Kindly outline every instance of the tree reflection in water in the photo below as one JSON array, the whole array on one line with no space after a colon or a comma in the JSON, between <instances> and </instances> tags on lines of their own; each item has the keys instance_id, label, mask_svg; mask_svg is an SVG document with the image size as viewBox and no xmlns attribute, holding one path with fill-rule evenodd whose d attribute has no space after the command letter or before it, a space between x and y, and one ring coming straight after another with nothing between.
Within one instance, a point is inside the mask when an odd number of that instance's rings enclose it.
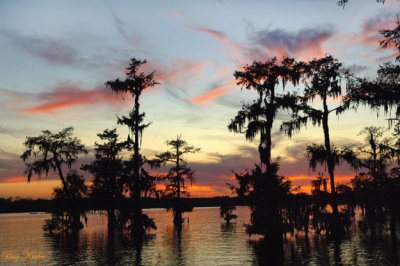
<instances>
[{"instance_id":1,"label":"tree reflection in water","mask_svg":"<svg viewBox=\"0 0 400 266\"><path fill-rule=\"evenodd\" d=\"M182 224L174 224L173 237L173 248L175 256L176 260L175 258L176 265L185 265L184 260L182 246Z\"/></svg>"},{"instance_id":2,"label":"tree reflection in water","mask_svg":"<svg viewBox=\"0 0 400 266\"><path fill-rule=\"evenodd\" d=\"M283 250L282 239L277 239L275 243L271 238L265 238L258 241L249 241L250 246L253 248L255 256L255 265L282 265L284 261Z\"/></svg>"},{"instance_id":3,"label":"tree reflection in water","mask_svg":"<svg viewBox=\"0 0 400 266\"><path fill-rule=\"evenodd\" d=\"M142 257L143 249L153 240L154 236L150 235L140 239L135 239L129 234L122 234L116 230L108 230L103 234L92 234L89 239L88 234L86 233L75 232L70 234L46 234L45 239L49 242L53 255L57 260L60 265L91 265L94 261L99 265L142 265Z\"/></svg>"},{"instance_id":4,"label":"tree reflection in water","mask_svg":"<svg viewBox=\"0 0 400 266\"><path fill-rule=\"evenodd\" d=\"M191 224L185 223L180 226L173 226L171 220L172 214L164 218L165 212L156 210L151 212L151 216L156 217L160 228L157 234L143 239L143 241L137 241L128 233L122 234L116 230L108 230L106 220L96 214L90 217L88 224L82 231L69 234L45 235L44 252L48 262L57 261L59 265L181 265L232 264L239 263L245 265L253 264L258 265L398 265L400 253L398 239L392 238L390 230L374 236L364 233L358 229L357 222L362 218L360 209L356 208L356 219L347 236L339 240L326 237L326 233L316 234L313 228L307 235L302 230L284 234L282 239L276 239L266 238L262 240L257 236L251 236L251 242L242 225L249 219L249 210L243 207L237 207L238 220L228 226L220 220L218 208L208 208L196 210L190 216ZM33 239L35 235L27 235L27 239Z\"/></svg>"},{"instance_id":5,"label":"tree reflection in water","mask_svg":"<svg viewBox=\"0 0 400 266\"><path fill-rule=\"evenodd\" d=\"M390 236L390 234L382 235L378 238L363 235L363 237L355 236L349 238L338 240L329 240L325 237L320 235L313 235L312 237L300 236L295 236L284 239L283 248L279 245L268 242L264 239L256 241L250 239L249 244L253 251L254 257L253 265L399 265L399 255L398 242L393 240Z\"/></svg>"},{"instance_id":6,"label":"tree reflection in water","mask_svg":"<svg viewBox=\"0 0 400 266\"><path fill-rule=\"evenodd\" d=\"M87 259L88 259L88 240L86 234L82 234L78 231L74 231L71 233L49 234L45 234L45 238L49 243L50 248L52 249L53 257L57 258L59 265L73 265L81 263Z\"/></svg>"}]
</instances>

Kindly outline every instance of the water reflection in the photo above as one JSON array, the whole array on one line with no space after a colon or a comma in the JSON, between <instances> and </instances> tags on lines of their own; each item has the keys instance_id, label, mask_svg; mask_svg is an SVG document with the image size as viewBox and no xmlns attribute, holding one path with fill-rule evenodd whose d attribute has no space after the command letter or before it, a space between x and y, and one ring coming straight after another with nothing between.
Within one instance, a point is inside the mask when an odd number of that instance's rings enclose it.
<instances>
[{"instance_id":1,"label":"water reflection","mask_svg":"<svg viewBox=\"0 0 400 266\"><path fill-rule=\"evenodd\" d=\"M107 230L106 234L93 233L90 240L88 234L79 232L70 234L45 235L45 238L48 242L52 250L52 257L57 259L59 265L91 265L95 262L100 265L142 265L143 260L142 257L143 249L145 248L154 240L155 236L151 235L141 239L135 239L129 234L122 234L116 230Z\"/></svg>"},{"instance_id":2,"label":"water reflection","mask_svg":"<svg viewBox=\"0 0 400 266\"><path fill-rule=\"evenodd\" d=\"M84 261L88 256L88 246L87 235L83 234L82 236L79 232L75 232L68 234L45 235L46 240L48 241L52 250L53 255L52 256L59 259L59 264L64 265L77 264Z\"/></svg>"},{"instance_id":3,"label":"water reflection","mask_svg":"<svg viewBox=\"0 0 400 266\"><path fill-rule=\"evenodd\" d=\"M26 250L39 251L46 257L36 265L211 265L356 265L398 265L400 254L398 239L391 237L390 232L375 235L375 237L362 233L354 226L350 235L340 241L330 240L323 236L314 234L310 231L308 235L298 233L293 235L288 234L281 240L261 240L253 235L250 239L245 232L244 224L249 222L249 212L247 208L237 207L238 220L228 225L220 218L218 208L199 208L185 215L191 220L179 226L173 226L171 214L161 210L146 211L148 215L155 219L159 228L154 234L140 241L135 240L130 234L122 234L114 230L107 230L107 217L96 214L88 215L88 226L81 231L73 234L55 235L44 235L42 229L43 221L49 217L43 214L37 215L22 215L11 214L0 216L0 251L12 250L21 254ZM0 259L0 265L13 265L8 261Z\"/></svg>"},{"instance_id":4,"label":"water reflection","mask_svg":"<svg viewBox=\"0 0 400 266\"><path fill-rule=\"evenodd\" d=\"M227 238L232 236L235 232L236 227L236 223L222 223L221 225L221 229L222 237Z\"/></svg>"},{"instance_id":5,"label":"water reflection","mask_svg":"<svg viewBox=\"0 0 400 266\"><path fill-rule=\"evenodd\" d=\"M185 265L184 260L183 254L184 252L182 246L182 224L175 224L174 226L173 235L173 239L172 243L173 249L172 248L174 254L175 254L174 258L175 257L174 261L176 262L176 265Z\"/></svg>"}]
</instances>

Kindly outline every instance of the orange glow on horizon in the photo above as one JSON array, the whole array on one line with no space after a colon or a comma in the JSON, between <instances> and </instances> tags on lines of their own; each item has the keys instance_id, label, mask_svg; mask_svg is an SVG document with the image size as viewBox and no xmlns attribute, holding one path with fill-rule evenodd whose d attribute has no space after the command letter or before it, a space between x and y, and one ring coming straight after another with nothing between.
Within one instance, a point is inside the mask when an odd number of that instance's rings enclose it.
<instances>
[{"instance_id":1,"label":"orange glow on horizon","mask_svg":"<svg viewBox=\"0 0 400 266\"><path fill-rule=\"evenodd\" d=\"M0 198L30 198L35 199L39 198L48 199L52 198L53 189L61 185L61 180L41 180L39 181L33 181L29 182L18 181L14 182L0 183ZM11 178L7 180L11 180L15 178ZM25 176L24 178L26 181L27 179Z\"/></svg>"},{"instance_id":2,"label":"orange glow on horizon","mask_svg":"<svg viewBox=\"0 0 400 266\"><path fill-rule=\"evenodd\" d=\"M0 185L0 198L18 197L21 198L44 198L48 199L52 198L53 188L61 186L61 180L36 180L29 183L27 181L27 177L21 176L18 177L12 177L4 179ZM230 189L224 185L199 185L193 184L191 187L188 183L185 190L189 192L191 197L196 198L201 197L232 196L232 193ZM293 193L299 193L303 192L311 195L311 181L315 180L315 176L309 176L302 174L288 177L288 178L292 183L293 188L300 187L299 191ZM347 184L354 176L342 175L337 175L335 178L335 184ZM236 177L227 175L215 175L215 179L231 180L234 181ZM166 184L157 184L155 189L160 190L165 189ZM330 190L330 185L329 178L327 177L328 192ZM93 182L85 182L89 185ZM160 172L156 174L163 174Z\"/></svg>"},{"instance_id":3,"label":"orange glow on horizon","mask_svg":"<svg viewBox=\"0 0 400 266\"><path fill-rule=\"evenodd\" d=\"M27 177L25 176L21 176L17 177L13 177L7 178L2 181L4 183L11 183L22 182L27 181Z\"/></svg>"},{"instance_id":4,"label":"orange glow on horizon","mask_svg":"<svg viewBox=\"0 0 400 266\"><path fill-rule=\"evenodd\" d=\"M313 181L311 180L316 180L316 176L309 176L302 174L298 175L292 176L287 177L292 181L305 180ZM355 176L343 175L335 175L335 183L341 182L339 183L348 182ZM327 176L324 177L327 178L329 181L329 177Z\"/></svg>"}]
</instances>

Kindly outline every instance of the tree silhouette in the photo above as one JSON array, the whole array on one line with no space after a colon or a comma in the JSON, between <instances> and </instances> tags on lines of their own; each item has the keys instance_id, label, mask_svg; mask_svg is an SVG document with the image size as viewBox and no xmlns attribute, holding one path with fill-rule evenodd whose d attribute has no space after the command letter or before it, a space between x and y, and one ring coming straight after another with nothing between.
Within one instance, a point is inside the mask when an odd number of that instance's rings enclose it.
<instances>
[{"instance_id":1,"label":"tree silhouette","mask_svg":"<svg viewBox=\"0 0 400 266\"><path fill-rule=\"evenodd\" d=\"M278 175L279 165L275 162L270 164L270 168L269 171L262 171L259 165L256 165L255 169L238 174L237 172L235 175L240 186L236 187L229 185L236 193L240 197L244 197L248 203L251 210L250 224L246 226L246 231L249 235L254 234L260 234L265 236L268 240L277 245L281 245L283 242L282 235L285 231L284 221L287 221L286 213L284 210L285 202L287 202L291 187L291 182L286 178Z\"/></svg>"},{"instance_id":2,"label":"tree silhouette","mask_svg":"<svg viewBox=\"0 0 400 266\"><path fill-rule=\"evenodd\" d=\"M377 230L382 232L388 222L393 238L395 235L397 221L400 217L400 209L398 205L400 186L400 179L395 173L396 171L392 164L398 155L398 147L394 139L387 137L383 138L384 128L380 127L366 127L359 133L365 136L366 145L358 147L357 157L357 161L360 171L351 181L355 195L356 195L357 203L363 211L363 216L359 223L360 230L365 233L370 232L373 238ZM388 172L392 166L392 173Z\"/></svg>"},{"instance_id":3,"label":"tree silhouette","mask_svg":"<svg viewBox=\"0 0 400 266\"><path fill-rule=\"evenodd\" d=\"M104 207L107 211L108 219L108 227L114 227L117 222L115 211L116 205L120 202L123 197L123 183L121 178L123 169L123 162L120 154L125 147L125 143L119 142L117 132L116 134L116 129L111 130L107 129L97 135L103 143L95 143L96 149L95 147L96 152L95 156L96 160L82 166L82 169L91 173L94 177L93 184L91 187L91 196L99 205Z\"/></svg>"},{"instance_id":4,"label":"tree silhouette","mask_svg":"<svg viewBox=\"0 0 400 266\"><path fill-rule=\"evenodd\" d=\"M180 201L181 195L188 195L188 192L184 190L186 188L185 184L188 180L192 184L194 177L194 171L190 169L187 165L187 161L183 158L185 154L200 152L200 149L193 146L188 145L186 141L182 140L180 136L177 136L176 140L168 140L166 145L171 146L170 150L160 154L156 155L156 159L152 161L154 165L160 166L161 164L172 163L175 165L170 169L168 174L164 178L168 182L166 186L164 194L167 198L172 199L172 207L174 214L174 224L183 224L182 214L185 209L181 200Z\"/></svg>"},{"instance_id":5,"label":"tree silhouette","mask_svg":"<svg viewBox=\"0 0 400 266\"><path fill-rule=\"evenodd\" d=\"M37 174L39 179L44 173L47 177L50 171L58 173L59 177L62 182L63 186L54 190L55 199L58 201L55 212L52 213L52 218L46 221L44 229L51 232L54 230L62 232L66 232L70 229L76 230L84 227L80 221L80 216L84 214L84 210L76 203L86 194L86 187L84 183L84 179L72 171L64 178L63 167L67 167L70 171L72 166L76 161L79 153L88 153L80 139L73 137L73 127L68 127L57 133L53 133L48 130L42 131L42 134L36 137L27 137L24 144L26 149L21 156L26 165L26 172L28 175L28 183L31 179L32 174Z\"/></svg>"},{"instance_id":6,"label":"tree silhouette","mask_svg":"<svg viewBox=\"0 0 400 266\"><path fill-rule=\"evenodd\" d=\"M285 58L278 64L275 57L265 62L255 62L251 65L245 65L243 71L236 71L234 75L237 80L237 84L242 86L247 89L254 89L258 94L258 99L254 100L252 104L243 104L242 108L228 126L228 129L236 133L244 133L247 140L252 141L259 133L260 137L259 149L261 166L265 165L267 172L271 162L271 149L272 145L271 134L274 119L279 109L288 109L295 105L296 98L294 94L286 93L284 95L277 93L277 87L280 83L284 89L287 82L291 82L295 85L299 84L301 73L302 63L295 62L295 60L290 58Z\"/></svg>"},{"instance_id":7,"label":"tree silhouette","mask_svg":"<svg viewBox=\"0 0 400 266\"><path fill-rule=\"evenodd\" d=\"M57 172L59 177L62 182L64 189L68 190L68 185L64 177L63 168L65 166L70 169L77 159L79 154L88 152L85 148L80 139L73 137L73 127L68 127L57 133L53 133L48 130L42 131L42 134L36 137L26 137L26 141L24 143L26 149L20 157L25 162L28 181L29 183L33 174L37 174L39 179L44 174L48 176L49 171ZM32 161L29 159L31 158L35 159Z\"/></svg>"},{"instance_id":8,"label":"tree silhouette","mask_svg":"<svg viewBox=\"0 0 400 266\"><path fill-rule=\"evenodd\" d=\"M227 225L229 225L231 220L236 219L237 219L237 215L233 214L233 211L237 208L234 206L222 205L220 208L220 217L224 219L225 220Z\"/></svg>"},{"instance_id":9,"label":"tree silhouette","mask_svg":"<svg viewBox=\"0 0 400 266\"><path fill-rule=\"evenodd\" d=\"M389 165L389 161L391 161L394 154L392 140L388 138L381 139L385 131L383 127L366 127L359 133L365 136L365 140L370 145L368 149L364 147L359 147L359 153L367 155L367 158L359 158L358 163L360 168L366 168L371 179L377 182L384 178L388 178L387 169Z\"/></svg>"},{"instance_id":10,"label":"tree silhouette","mask_svg":"<svg viewBox=\"0 0 400 266\"><path fill-rule=\"evenodd\" d=\"M293 115L293 120L282 123L281 128L290 138L294 132L299 130L310 122L314 125L320 126L322 124L324 136L324 147L313 145L308 147L308 154L313 158L317 157L327 163L332 194L335 194L335 185L334 174L335 160L334 151L331 144L329 128L329 114L334 113L340 115L349 108L348 102L343 101L336 107L330 108L328 98L339 99L342 93L341 77L347 77L348 73L336 59L328 55L320 59L315 59L308 63L305 72L306 77L304 95L298 97L300 104L297 111ZM313 101L316 97L320 98L322 105L322 109L316 108L308 104Z\"/></svg>"},{"instance_id":11,"label":"tree silhouette","mask_svg":"<svg viewBox=\"0 0 400 266\"><path fill-rule=\"evenodd\" d=\"M282 85L283 89L289 81L294 85L298 85L304 65L290 58L284 58L281 62L277 62L276 57L264 62L253 62L253 64L244 66L243 71L236 71L234 75L240 85L247 89L254 89L258 94L258 98L251 104L242 103L242 108L228 126L228 130L238 133L244 133L247 140L251 141L258 135L260 135L260 140L258 148L261 164L256 166L256 169L235 175L239 183L239 187L229 185L239 196L247 198L251 211L251 224L246 227L249 234L261 234L268 237L269 241L282 244L282 235L284 231L283 224L283 207L282 203L286 198L289 193L291 183L283 177L278 176L279 164L271 161L271 153L272 143L271 134L274 120L279 109L289 109L296 106L296 95L289 93L284 94L278 93L278 85Z\"/></svg>"},{"instance_id":12,"label":"tree silhouette","mask_svg":"<svg viewBox=\"0 0 400 266\"><path fill-rule=\"evenodd\" d=\"M60 232L68 232L70 229L75 230L82 229L84 225L80 221L81 216L85 217L85 222L87 218L85 214L86 210L84 205L82 205L82 200L87 196L88 188L83 177L79 175L73 170L67 174L66 181L67 186L54 188L54 199L56 203L56 206L52 213L51 219L46 220L43 229L51 234L55 231Z\"/></svg>"},{"instance_id":13,"label":"tree silhouette","mask_svg":"<svg viewBox=\"0 0 400 266\"><path fill-rule=\"evenodd\" d=\"M335 170L335 167L342 164L342 163L347 162L350 166L350 167L354 169L358 169L358 162L355 154L353 150L347 147L346 146L340 149L332 145L331 148L331 153L330 155L332 159L333 163L333 170ZM328 154L325 146L323 145L311 144L306 146L306 157L309 162L309 168L315 171L318 164L327 166L328 159ZM326 182L323 178L322 182L325 192L327 191ZM319 173L320 177L323 174Z\"/></svg>"},{"instance_id":14,"label":"tree silhouette","mask_svg":"<svg viewBox=\"0 0 400 266\"><path fill-rule=\"evenodd\" d=\"M384 48L385 48L389 47L393 45L396 49L397 47L398 52L400 52L400 21L398 18L396 22L396 27L393 29L383 29L378 32L384 37L384 39L380 41L380 45ZM400 54L396 56L396 61L400 61Z\"/></svg>"},{"instance_id":15,"label":"tree silhouette","mask_svg":"<svg viewBox=\"0 0 400 266\"><path fill-rule=\"evenodd\" d=\"M148 217L142 213L141 199L142 193L149 190L155 185L152 178L143 168L146 159L140 154L141 140L143 130L150 125L143 123L144 119L145 113L140 113L140 96L144 90L153 87L158 84L154 79L154 71L147 75L140 71L141 66L147 62L146 60L139 60L131 58L126 74L127 78L123 81L117 79L113 81L107 81L105 85L117 93L130 93L134 101L134 105L129 115L118 118L118 124L127 125L130 131L126 142L126 148L133 152L130 160L124 163L124 175L125 181L129 188L130 194L134 200L133 211L132 215L127 215L131 221L130 227L135 235L139 236L143 235L147 226L155 224L150 222Z\"/></svg>"},{"instance_id":16,"label":"tree silhouette","mask_svg":"<svg viewBox=\"0 0 400 266\"><path fill-rule=\"evenodd\" d=\"M315 180L313 180L311 181L312 187L312 194L317 194L321 192L321 185L323 188L323 190L326 194L327 192L327 179L323 177L323 175L322 173L318 173L318 175Z\"/></svg>"},{"instance_id":17,"label":"tree silhouette","mask_svg":"<svg viewBox=\"0 0 400 266\"><path fill-rule=\"evenodd\" d=\"M67 176L67 187L59 187L54 189L54 195L56 200L69 200L67 199L81 200L85 198L87 194L88 188L83 177L77 174L76 171L71 171Z\"/></svg>"}]
</instances>

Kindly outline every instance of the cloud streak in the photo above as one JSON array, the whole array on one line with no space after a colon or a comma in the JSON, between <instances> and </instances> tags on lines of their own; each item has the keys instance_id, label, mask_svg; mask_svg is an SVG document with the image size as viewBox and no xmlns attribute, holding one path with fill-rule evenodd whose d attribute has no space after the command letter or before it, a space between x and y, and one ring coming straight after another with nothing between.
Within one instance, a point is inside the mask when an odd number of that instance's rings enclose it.
<instances>
[{"instance_id":1,"label":"cloud streak","mask_svg":"<svg viewBox=\"0 0 400 266\"><path fill-rule=\"evenodd\" d=\"M229 40L225 34L223 32L215 30L208 28L194 27L190 29L192 29L199 32L203 33L212 37L221 42L228 42Z\"/></svg>"},{"instance_id":2,"label":"cloud streak","mask_svg":"<svg viewBox=\"0 0 400 266\"><path fill-rule=\"evenodd\" d=\"M226 94L232 91L236 85L236 81L235 80L230 83L223 85L214 87L208 91L195 97L189 99L186 101L197 104L204 105L208 102L216 98Z\"/></svg>"},{"instance_id":3,"label":"cloud streak","mask_svg":"<svg viewBox=\"0 0 400 266\"><path fill-rule=\"evenodd\" d=\"M60 83L50 92L45 92L33 96L39 104L33 107L17 109L18 111L29 114L46 113L52 113L61 109L77 106L105 104L117 106L126 105L121 96L114 93L108 88L101 86L91 90L84 90L77 84L65 82L64 83ZM18 95L21 97L26 97L23 95Z\"/></svg>"},{"instance_id":4,"label":"cloud streak","mask_svg":"<svg viewBox=\"0 0 400 266\"><path fill-rule=\"evenodd\" d=\"M23 51L27 52L34 56L41 58L48 62L53 63L64 65L76 65L80 64L84 60L80 56L78 51L74 48L64 44L62 40L55 40L49 39L30 36L22 35L18 33L4 30L0 30L0 34L8 38L11 43L16 47Z\"/></svg>"},{"instance_id":5,"label":"cloud streak","mask_svg":"<svg viewBox=\"0 0 400 266\"><path fill-rule=\"evenodd\" d=\"M128 39L126 33L124 29L124 23L119 17L116 13L114 9L109 5L105 1L105 5L109 12L114 23L114 25L119 34L127 41L128 41Z\"/></svg>"}]
</instances>

